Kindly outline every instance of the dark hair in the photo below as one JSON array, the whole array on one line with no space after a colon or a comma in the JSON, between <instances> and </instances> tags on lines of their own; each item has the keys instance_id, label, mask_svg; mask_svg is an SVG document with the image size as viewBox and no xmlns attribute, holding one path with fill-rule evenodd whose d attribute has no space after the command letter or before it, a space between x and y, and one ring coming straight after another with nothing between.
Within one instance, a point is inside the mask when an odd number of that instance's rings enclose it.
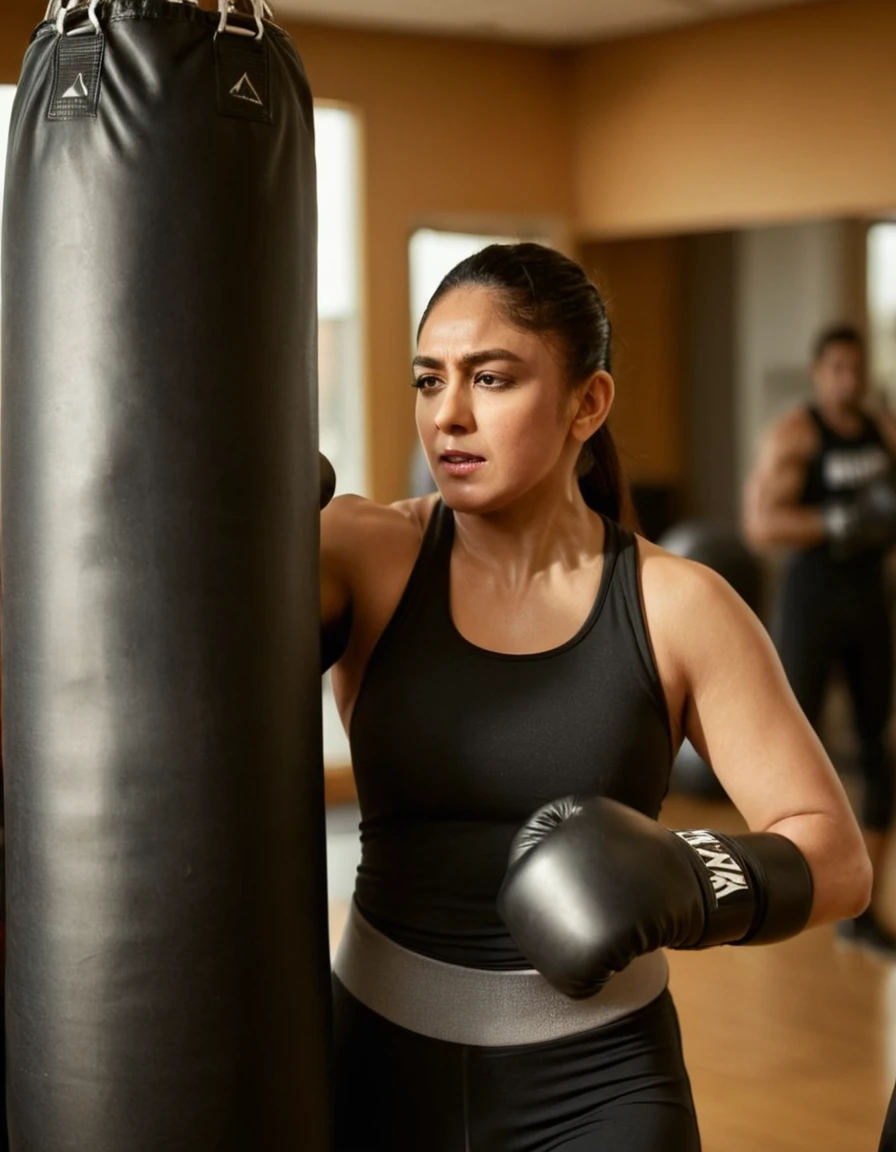
<instances>
[{"instance_id":1,"label":"dark hair","mask_svg":"<svg viewBox=\"0 0 896 1152\"><path fill-rule=\"evenodd\" d=\"M830 347L837 344L846 344L855 346L861 350L864 346L864 341L862 335L854 325L842 323L827 326L817 335L813 344L813 360L817 362Z\"/></svg>"},{"instance_id":2,"label":"dark hair","mask_svg":"<svg viewBox=\"0 0 896 1152\"><path fill-rule=\"evenodd\" d=\"M453 289L471 286L488 288L499 294L503 311L509 323L522 330L543 335L560 347L571 383L579 383L600 370L611 370L611 326L601 295L580 265L555 250L538 244L528 243L490 245L460 263L444 277L429 302L418 327L418 337L435 303ZM578 465L580 490L589 507L619 522L630 505L618 453L606 423L583 446Z\"/></svg>"}]
</instances>

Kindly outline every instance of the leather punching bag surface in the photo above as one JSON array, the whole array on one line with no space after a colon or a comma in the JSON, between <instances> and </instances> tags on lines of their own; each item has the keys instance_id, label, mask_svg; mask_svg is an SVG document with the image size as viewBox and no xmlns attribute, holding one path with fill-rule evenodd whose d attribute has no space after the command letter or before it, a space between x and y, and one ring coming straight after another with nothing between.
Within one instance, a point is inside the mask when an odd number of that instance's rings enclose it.
<instances>
[{"instance_id":1,"label":"leather punching bag surface","mask_svg":"<svg viewBox=\"0 0 896 1152\"><path fill-rule=\"evenodd\" d=\"M2 438L3 627L2 652L8 870L7 1043L11 1145L18 1152L318 1152L328 1147L329 990L320 723L316 373L316 217L312 101L301 63L284 32L252 16L220 16L174 0L75 1L73 9L39 27L28 49L13 114L4 212Z\"/></svg>"}]
</instances>

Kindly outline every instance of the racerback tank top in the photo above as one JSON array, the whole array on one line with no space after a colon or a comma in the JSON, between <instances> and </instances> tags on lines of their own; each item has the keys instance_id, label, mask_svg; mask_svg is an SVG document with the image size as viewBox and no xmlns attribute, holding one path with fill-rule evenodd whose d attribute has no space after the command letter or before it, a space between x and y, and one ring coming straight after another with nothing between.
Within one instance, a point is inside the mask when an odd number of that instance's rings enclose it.
<instances>
[{"instance_id":1,"label":"racerback tank top","mask_svg":"<svg viewBox=\"0 0 896 1152\"><path fill-rule=\"evenodd\" d=\"M636 538L607 520L604 565L599 590L587 619L574 637L556 649L529 655L502 654L476 647L454 628L450 604L450 565L454 531L453 513L440 502L433 512L416 564L399 604L370 658L350 723L350 742L361 810L362 855L354 895L360 911L379 930L403 946L446 962L494 970L528 967L497 914L495 904L515 832L543 803L570 794L609 796L656 819L668 785L672 761L671 733L666 701L654 661L642 610Z\"/></svg>"}]
</instances>

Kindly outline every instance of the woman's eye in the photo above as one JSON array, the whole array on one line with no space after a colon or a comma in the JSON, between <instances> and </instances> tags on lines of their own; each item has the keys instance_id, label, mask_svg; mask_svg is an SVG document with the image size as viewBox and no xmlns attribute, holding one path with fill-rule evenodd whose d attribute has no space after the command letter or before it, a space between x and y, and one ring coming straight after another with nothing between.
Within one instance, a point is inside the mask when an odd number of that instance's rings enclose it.
<instances>
[{"instance_id":1,"label":"woman's eye","mask_svg":"<svg viewBox=\"0 0 896 1152\"><path fill-rule=\"evenodd\" d=\"M412 384L413 387L419 390L424 391L430 390L439 384L439 379L431 375L424 375L415 378Z\"/></svg>"},{"instance_id":2,"label":"woman's eye","mask_svg":"<svg viewBox=\"0 0 896 1152\"><path fill-rule=\"evenodd\" d=\"M475 378L475 383L480 384L488 388L495 389L509 386L510 382L506 379L487 372L477 374Z\"/></svg>"}]
</instances>

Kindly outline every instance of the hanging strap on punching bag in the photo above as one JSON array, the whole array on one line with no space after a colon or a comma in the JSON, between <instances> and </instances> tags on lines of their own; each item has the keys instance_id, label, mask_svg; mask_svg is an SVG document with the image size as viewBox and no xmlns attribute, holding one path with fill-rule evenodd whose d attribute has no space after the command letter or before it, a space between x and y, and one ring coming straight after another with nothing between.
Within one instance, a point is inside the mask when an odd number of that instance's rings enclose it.
<instances>
[{"instance_id":1,"label":"hanging strap on punching bag","mask_svg":"<svg viewBox=\"0 0 896 1152\"><path fill-rule=\"evenodd\" d=\"M182 0L67 0L53 5L27 49L12 116L4 210L2 320L3 691L8 893L7 1011L8 1101L11 1147L18 1152L324 1152L329 1148L329 992L321 742L318 543L320 490L316 384L316 210L312 99L297 52L258 0L209 12Z\"/></svg>"}]
</instances>

